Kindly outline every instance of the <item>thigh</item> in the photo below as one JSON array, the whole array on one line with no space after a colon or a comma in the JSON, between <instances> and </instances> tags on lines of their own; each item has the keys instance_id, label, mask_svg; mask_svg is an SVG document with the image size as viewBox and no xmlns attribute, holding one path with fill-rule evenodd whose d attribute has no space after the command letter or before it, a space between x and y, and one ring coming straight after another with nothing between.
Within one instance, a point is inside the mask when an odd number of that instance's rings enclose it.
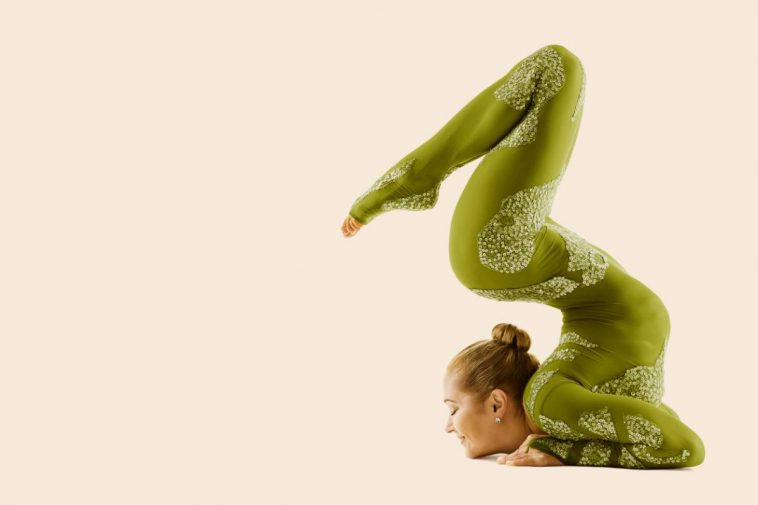
<instances>
[{"instance_id":1,"label":"thigh","mask_svg":"<svg viewBox=\"0 0 758 505\"><path fill-rule=\"evenodd\" d=\"M511 79L503 85L501 95L516 107L521 105L518 98L528 93L528 112L504 138L484 156L466 184L454 210L450 233L452 267L461 280L468 288L481 281L482 274L487 271L497 274L499 285L516 284L528 282L544 274L542 269L534 268L534 275L518 276L532 263L539 266L540 258L534 259L537 246L552 206L552 202L574 146L581 118L584 84L584 71L578 58L561 46L547 46L521 62Z\"/></svg>"}]
</instances>

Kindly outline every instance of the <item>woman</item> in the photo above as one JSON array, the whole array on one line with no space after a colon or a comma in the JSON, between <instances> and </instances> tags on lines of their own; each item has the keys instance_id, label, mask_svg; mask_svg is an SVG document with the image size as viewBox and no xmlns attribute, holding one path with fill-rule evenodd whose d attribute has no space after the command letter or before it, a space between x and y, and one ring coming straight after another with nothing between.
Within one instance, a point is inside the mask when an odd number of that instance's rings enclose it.
<instances>
[{"instance_id":1,"label":"woman","mask_svg":"<svg viewBox=\"0 0 758 505\"><path fill-rule=\"evenodd\" d=\"M557 349L541 364L527 352L530 342L528 334L513 325L496 325L492 340L473 343L451 361L444 379L446 402L452 410L446 430L457 434L470 457L506 452L497 462L532 465L568 464L636 468L671 468L702 464L705 452L702 440L663 402L663 360L670 329L669 315L659 296L625 270L610 254L563 226L549 216L555 194L573 150L582 116L586 76L579 58L561 45L544 46L518 62L507 74L476 96L431 138L399 161L354 202L341 228L349 238L378 215L392 209L424 210L435 206L441 184L456 168L484 155L461 194L452 218L449 247L451 264L458 280L475 294L495 300L518 300L542 303L561 310L564 319Z\"/></svg>"}]
</instances>

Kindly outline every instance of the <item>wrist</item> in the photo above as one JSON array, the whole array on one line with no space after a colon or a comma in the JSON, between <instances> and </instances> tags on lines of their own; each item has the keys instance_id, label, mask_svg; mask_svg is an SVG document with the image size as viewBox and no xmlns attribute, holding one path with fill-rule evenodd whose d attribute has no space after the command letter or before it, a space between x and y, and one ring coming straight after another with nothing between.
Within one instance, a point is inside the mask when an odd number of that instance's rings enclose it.
<instances>
[{"instance_id":1,"label":"wrist","mask_svg":"<svg viewBox=\"0 0 758 505\"><path fill-rule=\"evenodd\" d=\"M363 212L360 209L354 208L349 211L348 215L357 222L361 225L365 225L369 223L373 218L373 216L369 216L368 214Z\"/></svg>"}]
</instances>

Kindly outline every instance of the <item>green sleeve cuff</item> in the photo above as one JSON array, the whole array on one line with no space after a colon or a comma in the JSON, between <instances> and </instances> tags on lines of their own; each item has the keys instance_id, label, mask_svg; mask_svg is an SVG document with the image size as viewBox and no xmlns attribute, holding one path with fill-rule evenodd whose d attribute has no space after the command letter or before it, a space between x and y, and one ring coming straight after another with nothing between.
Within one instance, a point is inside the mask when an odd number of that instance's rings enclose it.
<instances>
[{"instance_id":1,"label":"green sleeve cuff","mask_svg":"<svg viewBox=\"0 0 758 505\"><path fill-rule=\"evenodd\" d=\"M355 208L354 208L349 211L349 216L350 216L362 225L366 225L372 220L374 216L370 216L367 214Z\"/></svg>"}]
</instances>

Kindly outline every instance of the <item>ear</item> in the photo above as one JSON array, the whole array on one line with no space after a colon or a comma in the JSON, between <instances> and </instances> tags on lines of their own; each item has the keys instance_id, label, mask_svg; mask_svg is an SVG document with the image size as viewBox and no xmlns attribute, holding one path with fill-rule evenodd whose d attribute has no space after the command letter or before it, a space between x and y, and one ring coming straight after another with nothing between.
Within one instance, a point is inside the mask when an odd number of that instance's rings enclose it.
<instances>
[{"instance_id":1,"label":"ear","mask_svg":"<svg viewBox=\"0 0 758 505\"><path fill-rule=\"evenodd\" d=\"M496 389L492 391L490 396L491 408L494 414L495 413L499 412L504 415L507 411L508 399L507 395L502 389Z\"/></svg>"}]
</instances>

